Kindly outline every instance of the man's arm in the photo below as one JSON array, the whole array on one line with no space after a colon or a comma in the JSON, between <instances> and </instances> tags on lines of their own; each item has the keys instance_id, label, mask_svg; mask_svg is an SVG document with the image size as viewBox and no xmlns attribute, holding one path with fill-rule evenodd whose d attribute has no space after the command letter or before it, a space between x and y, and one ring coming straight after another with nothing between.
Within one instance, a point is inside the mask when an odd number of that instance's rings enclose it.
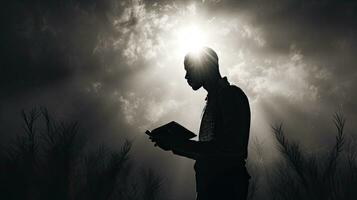
<instances>
[{"instance_id":1,"label":"man's arm","mask_svg":"<svg viewBox=\"0 0 357 200\"><path fill-rule=\"evenodd\" d=\"M250 119L251 115L250 110L248 99L244 93L239 87L231 86L228 91L225 92L222 99L223 103L221 103L222 107L222 119L223 133L221 138L224 145L223 153L225 153L229 156L237 156L243 158L247 158L247 150L249 137L250 125Z\"/></svg>"}]
</instances>

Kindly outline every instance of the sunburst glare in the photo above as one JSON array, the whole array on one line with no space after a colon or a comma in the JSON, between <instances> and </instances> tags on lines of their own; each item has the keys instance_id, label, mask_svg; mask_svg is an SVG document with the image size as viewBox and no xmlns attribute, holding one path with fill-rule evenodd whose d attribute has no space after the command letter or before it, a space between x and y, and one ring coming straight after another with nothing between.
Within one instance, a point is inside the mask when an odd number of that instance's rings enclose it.
<instances>
[{"instance_id":1,"label":"sunburst glare","mask_svg":"<svg viewBox=\"0 0 357 200\"><path fill-rule=\"evenodd\" d=\"M176 36L179 48L179 52L181 55L185 54L189 52L197 52L206 44L207 40L207 36L203 30L198 26L193 24L190 25L186 27L179 28L177 32L176 31Z\"/></svg>"}]
</instances>

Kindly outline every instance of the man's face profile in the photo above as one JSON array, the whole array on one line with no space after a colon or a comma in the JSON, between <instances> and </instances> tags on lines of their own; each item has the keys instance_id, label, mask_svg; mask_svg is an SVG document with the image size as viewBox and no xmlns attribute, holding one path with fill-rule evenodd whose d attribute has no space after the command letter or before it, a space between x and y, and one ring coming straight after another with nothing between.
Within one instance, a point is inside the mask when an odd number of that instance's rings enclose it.
<instances>
[{"instance_id":1,"label":"man's face profile","mask_svg":"<svg viewBox=\"0 0 357 200\"><path fill-rule=\"evenodd\" d=\"M212 49L207 47L203 47L203 48L196 52L191 52L186 55L184 61L184 66L186 71L185 80L186 78L188 83L192 88L193 90L197 90L203 86L204 84L208 79L219 75L218 66L218 59L217 55Z\"/></svg>"},{"instance_id":2,"label":"man's face profile","mask_svg":"<svg viewBox=\"0 0 357 200\"><path fill-rule=\"evenodd\" d=\"M203 83L201 82L203 82L200 76L199 75L198 70L191 64L187 64L189 63L185 64L185 68L186 72L185 79L186 79L188 84L192 87L193 90L197 90L202 87Z\"/></svg>"}]
</instances>

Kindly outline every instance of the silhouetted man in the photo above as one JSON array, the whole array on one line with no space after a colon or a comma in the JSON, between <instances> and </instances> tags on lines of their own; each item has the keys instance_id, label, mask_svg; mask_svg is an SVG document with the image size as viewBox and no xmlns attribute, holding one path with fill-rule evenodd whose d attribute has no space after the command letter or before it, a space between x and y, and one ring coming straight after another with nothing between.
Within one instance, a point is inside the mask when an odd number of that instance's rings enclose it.
<instances>
[{"instance_id":1,"label":"silhouetted man","mask_svg":"<svg viewBox=\"0 0 357 200\"><path fill-rule=\"evenodd\" d=\"M245 165L245 160L247 157L247 149L249 136L250 122L250 109L248 100L245 94L239 87L229 84L226 77L222 78L220 74L217 54L210 48L205 47L196 53L190 53L185 56L184 63L186 74L185 78L194 91L203 87L208 93L206 100L206 104L202 118L199 133L199 141L188 140L184 141L168 141L167 139L153 140L158 146L165 150L172 150L174 154L184 156L196 160L194 168L196 173L196 182L197 200L238 200L247 198L248 185L250 176L247 172Z\"/></svg>"}]
</instances>

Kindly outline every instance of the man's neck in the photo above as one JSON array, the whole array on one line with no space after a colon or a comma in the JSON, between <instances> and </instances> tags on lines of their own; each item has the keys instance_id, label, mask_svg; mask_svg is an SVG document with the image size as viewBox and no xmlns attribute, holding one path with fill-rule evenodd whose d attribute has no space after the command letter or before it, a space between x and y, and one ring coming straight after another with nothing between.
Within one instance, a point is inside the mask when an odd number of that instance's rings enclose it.
<instances>
[{"instance_id":1,"label":"man's neck","mask_svg":"<svg viewBox=\"0 0 357 200\"><path fill-rule=\"evenodd\" d=\"M215 92L219 86L218 81L223 78L219 76L208 80L207 81L203 86L203 87L208 93Z\"/></svg>"}]
</instances>

